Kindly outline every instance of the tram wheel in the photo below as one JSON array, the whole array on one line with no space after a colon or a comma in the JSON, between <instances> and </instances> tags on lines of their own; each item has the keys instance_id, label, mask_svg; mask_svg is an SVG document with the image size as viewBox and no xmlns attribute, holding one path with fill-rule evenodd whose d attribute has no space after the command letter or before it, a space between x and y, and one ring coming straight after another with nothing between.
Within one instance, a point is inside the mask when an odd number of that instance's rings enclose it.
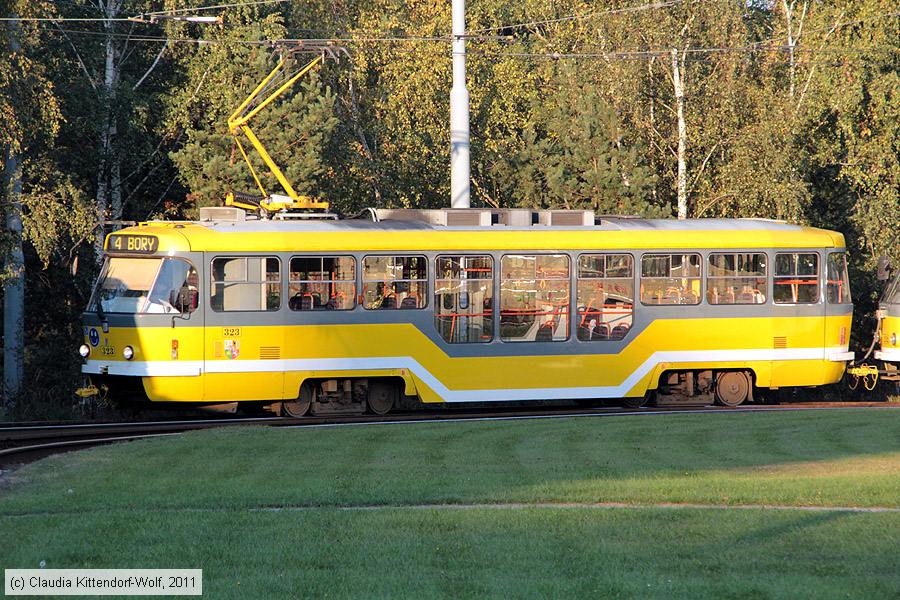
<instances>
[{"instance_id":1,"label":"tram wheel","mask_svg":"<svg viewBox=\"0 0 900 600\"><path fill-rule=\"evenodd\" d=\"M397 385L390 381L381 379L374 379L369 381L367 399L367 405L370 411L377 415L385 415L392 409L397 399L398 393Z\"/></svg>"},{"instance_id":2,"label":"tram wheel","mask_svg":"<svg viewBox=\"0 0 900 600\"><path fill-rule=\"evenodd\" d=\"M648 404L651 398L651 394L649 392L643 396L637 397L632 397L624 398L621 403L623 407L631 409L635 409L640 408Z\"/></svg>"},{"instance_id":3,"label":"tram wheel","mask_svg":"<svg viewBox=\"0 0 900 600\"><path fill-rule=\"evenodd\" d=\"M750 381L745 372L732 371L730 372L720 373L717 378L715 395L718 403L725 406L734 407L738 406L744 402L749 396L750 390Z\"/></svg>"},{"instance_id":4,"label":"tram wheel","mask_svg":"<svg viewBox=\"0 0 900 600\"><path fill-rule=\"evenodd\" d=\"M308 412L312 403L313 389L309 383L304 382L301 386L299 395L297 399L289 402L287 401L283 402L281 408L281 415L285 417L298 418L305 416Z\"/></svg>"}]
</instances>

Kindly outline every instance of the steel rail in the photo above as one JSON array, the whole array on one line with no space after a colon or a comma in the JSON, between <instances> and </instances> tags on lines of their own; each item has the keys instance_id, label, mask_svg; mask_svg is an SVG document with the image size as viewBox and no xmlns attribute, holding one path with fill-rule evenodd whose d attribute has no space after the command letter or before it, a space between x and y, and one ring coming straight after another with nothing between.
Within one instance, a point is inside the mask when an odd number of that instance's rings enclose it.
<instances>
[{"instance_id":1,"label":"steel rail","mask_svg":"<svg viewBox=\"0 0 900 600\"><path fill-rule=\"evenodd\" d=\"M94 435L101 432L116 433L143 432L149 430L185 430L245 424L264 424L283 421L281 417L248 417L246 418L217 418L186 420L170 420L127 422L81 423L40 424L18 425L0 427L0 442L88 435Z\"/></svg>"}]
</instances>

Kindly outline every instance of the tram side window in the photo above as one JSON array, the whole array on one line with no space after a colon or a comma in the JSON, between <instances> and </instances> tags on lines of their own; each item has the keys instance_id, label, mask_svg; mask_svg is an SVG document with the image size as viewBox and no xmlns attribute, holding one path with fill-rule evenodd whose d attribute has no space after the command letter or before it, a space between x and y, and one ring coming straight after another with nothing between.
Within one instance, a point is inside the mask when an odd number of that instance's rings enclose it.
<instances>
[{"instance_id":1,"label":"tram side window","mask_svg":"<svg viewBox=\"0 0 900 600\"><path fill-rule=\"evenodd\" d=\"M828 304L848 304L852 303L847 266L846 253L840 252L837 252L828 254L827 265L827 277L826 296Z\"/></svg>"},{"instance_id":2,"label":"tram side window","mask_svg":"<svg viewBox=\"0 0 900 600\"><path fill-rule=\"evenodd\" d=\"M366 256L363 260L363 284L364 308L371 310L392 309L413 309L424 308L427 303L427 269L425 256Z\"/></svg>"},{"instance_id":3,"label":"tram side window","mask_svg":"<svg viewBox=\"0 0 900 600\"><path fill-rule=\"evenodd\" d=\"M642 257L640 290L642 303L648 305L695 305L700 303L701 285L701 258L699 254L646 254Z\"/></svg>"},{"instance_id":4,"label":"tram side window","mask_svg":"<svg viewBox=\"0 0 900 600\"><path fill-rule=\"evenodd\" d=\"M818 253L780 253L775 256L775 264L773 296L775 304L786 304L817 303L819 299L818 265Z\"/></svg>"},{"instance_id":5,"label":"tram side window","mask_svg":"<svg viewBox=\"0 0 900 600\"><path fill-rule=\"evenodd\" d=\"M613 254L580 255L578 260L577 297L578 339L584 341L619 340L625 337L632 326L634 299L633 259L631 255Z\"/></svg>"},{"instance_id":6,"label":"tram side window","mask_svg":"<svg viewBox=\"0 0 900 600\"><path fill-rule=\"evenodd\" d=\"M760 253L711 253L708 259L707 282L707 299L710 304L764 304L766 300L767 266L766 254Z\"/></svg>"},{"instance_id":7,"label":"tram side window","mask_svg":"<svg viewBox=\"0 0 900 600\"><path fill-rule=\"evenodd\" d=\"M537 342L564 341L568 339L569 307L569 257L565 255L506 255L501 258L500 336L503 342Z\"/></svg>"},{"instance_id":8,"label":"tram side window","mask_svg":"<svg viewBox=\"0 0 900 600\"><path fill-rule=\"evenodd\" d=\"M435 326L443 338L449 343L489 343L493 338L493 259L489 256L439 256L436 261L435 282L435 305L434 310Z\"/></svg>"},{"instance_id":9,"label":"tram side window","mask_svg":"<svg viewBox=\"0 0 900 600\"><path fill-rule=\"evenodd\" d=\"M350 310L356 305L356 291L355 258L351 256L339 257L292 257L290 263L289 294L289 309L296 311L321 310Z\"/></svg>"},{"instance_id":10,"label":"tram side window","mask_svg":"<svg viewBox=\"0 0 900 600\"><path fill-rule=\"evenodd\" d=\"M280 260L276 257L219 257L212 260L211 269L211 308L216 311L274 311L279 309L281 292Z\"/></svg>"}]
</instances>

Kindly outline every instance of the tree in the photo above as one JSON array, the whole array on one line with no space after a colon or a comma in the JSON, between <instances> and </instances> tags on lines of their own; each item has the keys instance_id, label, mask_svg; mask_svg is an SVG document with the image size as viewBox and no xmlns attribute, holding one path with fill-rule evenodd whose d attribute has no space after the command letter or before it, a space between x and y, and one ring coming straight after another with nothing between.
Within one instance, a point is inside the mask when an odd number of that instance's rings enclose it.
<instances>
[{"instance_id":1,"label":"tree","mask_svg":"<svg viewBox=\"0 0 900 600\"><path fill-rule=\"evenodd\" d=\"M182 181L190 191L190 202L197 207L221 204L228 191L259 193L248 168L240 154L227 127L227 118L275 66L269 48L224 42L197 49L181 59L190 77L168 108L185 132L186 144L170 153ZM337 123L334 96L314 71L254 118L252 129L299 194L323 197L319 180L325 175L324 150ZM228 38L239 36L276 39L284 37L284 29L279 18L269 17L258 20L251 15L243 26L234 17ZM283 194L274 176L265 166L245 139L244 145L267 192ZM272 81L267 90L274 91L289 76L305 65L314 55L300 54L292 58L288 47L282 50L289 59L283 71L284 77ZM205 86L193 84L199 80L206 81Z\"/></svg>"},{"instance_id":2,"label":"tree","mask_svg":"<svg viewBox=\"0 0 900 600\"><path fill-rule=\"evenodd\" d=\"M45 41L54 40L58 44L45 46L45 55L59 70L52 76L68 92L61 101L68 125L62 129L60 144L69 149L80 145L81 157L56 157L83 180L77 185L97 199L95 254L100 259L105 230L103 223L143 214L145 207L138 193L152 187L152 175L160 170L158 158L163 140L155 141L157 120L161 117L160 102L160 84L152 76L162 71L171 77L175 75L167 66L167 57L174 52L167 36L176 37L180 29L144 22L126 22L126 15L153 11L157 4L151 0L73 0L58 6L62 17L92 19L79 28L69 24L56 24L45 31ZM169 8L177 8L184 3L180 0L167 3Z\"/></svg>"},{"instance_id":3,"label":"tree","mask_svg":"<svg viewBox=\"0 0 900 600\"><path fill-rule=\"evenodd\" d=\"M671 214L667 207L652 204L649 197L654 178L641 159L644 151L639 142L627 140L616 114L603 100L592 85L581 88L564 88L531 110L534 122L526 125L522 137L522 147L516 152L495 159L496 174L517 197L517 205L532 208L557 207L589 209L604 214L633 214L653 217Z\"/></svg>"},{"instance_id":4,"label":"tree","mask_svg":"<svg viewBox=\"0 0 900 600\"><path fill-rule=\"evenodd\" d=\"M3 294L4 303L4 358L3 403L6 409L11 409L23 386L25 343L24 329L25 313L25 265L22 234L23 154L28 151L30 142L40 138L43 133L54 134L58 121L57 108L51 85L45 78L43 66L32 61L28 53L35 40L35 31L24 29L18 21L10 21L5 29L5 44L9 50L8 59L0 63L0 113L5 124L0 130L0 140L5 154L2 196L5 209ZM3 14L28 16L46 14L50 7L44 3L14 2L5 5Z\"/></svg>"}]
</instances>

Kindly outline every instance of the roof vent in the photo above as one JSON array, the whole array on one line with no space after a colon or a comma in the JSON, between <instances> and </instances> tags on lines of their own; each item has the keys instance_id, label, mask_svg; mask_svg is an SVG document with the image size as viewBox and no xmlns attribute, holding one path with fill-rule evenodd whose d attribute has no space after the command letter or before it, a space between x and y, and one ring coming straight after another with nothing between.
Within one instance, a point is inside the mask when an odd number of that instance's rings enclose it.
<instances>
[{"instance_id":1,"label":"roof vent","mask_svg":"<svg viewBox=\"0 0 900 600\"><path fill-rule=\"evenodd\" d=\"M493 225L521 228L537 225L563 227L568 226L595 226L594 212L586 210L543 210L537 211L530 209L473 209L372 209L379 220L415 221L437 226L460 227L489 227Z\"/></svg>"},{"instance_id":2,"label":"roof vent","mask_svg":"<svg viewBox=\"0 0 900 600\"><path fill-rule=\"evenodd\" d=\"M542 210L538 212L538 224L548 226L595 226L594 212L586 210Z\"/></svg>"},{"instance_id":3,"label":"roof vent","mask_svg":"<svg viewBox=\"0 0 900 600\"><path fill-rule=\"evenodd\" d=\"M490 226L492 222L491 210L471 209L374 209L379 220L393 220L422 222L437 226L448 226L467 227Z\"/></svg>"},{"instance_id":4,"label":"roof vent","mask_svg":"<svg viewBox=\"0 0 900 600\"><path fill-rule=\"evenodd\" d=\"M201 207L199 210L199 219L201 222L208 221L246 221L246 213L243 209L235 207L223 207Z\"/></svg>"},{"instance_id":5,"label":"roof vent","mask_svg":"<svg viewBox=\"0 0 900 600\"><path fill-rule=\"evenodd\" d=\"M511 227L531 227L534 222L534 212L530 209L503 209L497 211L499 224Z\"/></svg>"},{"instance_id":6,"label":"roof vent","mask_svg":"<svg viewBox=\"0 0 900 600\"><path fill-rule=\"evenodd\" d=\"M446 211L446 226L473 227L484 226L489 227L492 223L492 214L490 210L468 209L451 209Z\"/></svg>"}]
</instances>

